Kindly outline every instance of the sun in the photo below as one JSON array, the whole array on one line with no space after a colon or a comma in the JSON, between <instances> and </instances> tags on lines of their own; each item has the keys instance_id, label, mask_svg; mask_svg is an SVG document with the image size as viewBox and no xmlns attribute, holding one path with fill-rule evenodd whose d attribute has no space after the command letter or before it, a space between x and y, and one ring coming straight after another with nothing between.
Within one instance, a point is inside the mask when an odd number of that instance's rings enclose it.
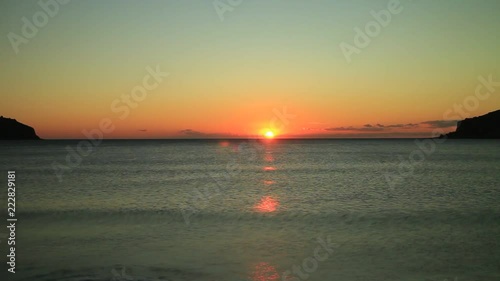
<instances>
[{"instance_id":1,"label":"sun","mask_svg":"<svg viewBox=\"0 0 500 281\"><path fill-rule=\"evenodd\" d=\"M266 131L264 135L266 138L271 139L275 137L275 133L273 131L269 130L267 131Z\"/></svg>"}]
</instances>

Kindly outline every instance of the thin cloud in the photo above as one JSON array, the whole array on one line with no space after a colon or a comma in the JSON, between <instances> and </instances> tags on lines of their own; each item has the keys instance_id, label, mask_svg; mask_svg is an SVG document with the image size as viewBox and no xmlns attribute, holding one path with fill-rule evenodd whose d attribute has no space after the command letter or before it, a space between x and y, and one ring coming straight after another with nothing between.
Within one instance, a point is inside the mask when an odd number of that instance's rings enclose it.
<instances>
[{"instance_id":1,"label":"thin cloud","mask_svg":"<svg viewBox=\"0 0 500 281\"><path fill-rule=\"evenodd\" d=\"M333 128L326 128L323 130L332 131L348 131L353 129L353 127L335 127Z\"/></svg>"},{"instance_id":2,"label":"thin cloud","mask_svg":"<svg viewBox=\"0 0 500 281\"><path fill-rule=\"evenodd\" d=\"M434 121L429 121L421 122L421 124L427 125L432 128L445 128L454 127L458 124L456 123L460 120L432 120Z\"/></svg>"},{"instance_id":3,"label":"thin cloud","mask_svg":"<svg viewBox=\"0 0 500 281\"><path fill-rule=\"evenodd\" d=\"M178 132L187 136L194 137L201 137L206 136L208 135L202 132L197 131L190 129L185 129Z\"/></svg>"},{"instance_id":4,"label":"thin cloud","mask_svg":"<svg viewBox=\"0 0 500 281\"><path fill-rule=\"evenodd\" d=\"M406 129L410 128L414 128L420 126L417 124L410 123L406 124L393 124L389 125L375 124L377 125L367 124L363 125L363 127L356 127L352 126L346 127L339 127L327 128L324 130L331 131L346 131L367 132L378 132L383 131L387 129L398 128Z\"/></svg>"},{"instance_id":5,"label":"thin cloud","mask_svg":"<svg viewBox=\"0 0 500 281\"><path fill-rule=\"evenodd\" d=\"M233 138L238 137L240 136L226 133L207 133L190 129L186 129L179 131L179 133L187 137L194 138Z\"/></svg>"},{"instance_id":6,"label":"thin cloud","mask_svg":"<svg viewBox=\"0 0 500 281\"><path fill-rule=\"evenodd\" d=\"M407 123L409 124L397 124L385 126L388 128L414 128L419 126L419 124Z\"/></svg>"},{"instance_id":7,"label":"thin cloud","mask_svg":"<svg viewBox=\"0 0 500 281\"><path fill-rule=\"evenodd\" d=\"M351 127L342 127L326 128L323 130L330 131L356 131L360 132L367 131L371 132L376 131L383 131L383 128L369 127L364 127L358 128L350 126Z\"/></svg>"},{"instance_id":8,"label":"thin cloud","mask_svg":"<svg viewBox=\"0 0 500 281\"><path fill-rule=\"evenodd\" d=\"M456 126L458 120L431 120L433 121L428 121L417 123L395 124L384 125L379 123L374 125L370 124L365 124L361 127L349 126L335 127L327 128L323 129L327 131L350 132L380 132L384 131L391 132L395 132L391 129L403 129L426 128L447 128Z\"/></svg>"}]
</instances>

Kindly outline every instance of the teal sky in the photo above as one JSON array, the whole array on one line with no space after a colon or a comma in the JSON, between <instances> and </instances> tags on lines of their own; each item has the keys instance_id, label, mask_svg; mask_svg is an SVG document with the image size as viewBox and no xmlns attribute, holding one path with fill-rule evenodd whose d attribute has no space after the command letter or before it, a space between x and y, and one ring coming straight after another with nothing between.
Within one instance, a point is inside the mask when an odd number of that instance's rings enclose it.
<instances>
[{"instance_id":1,"label":"teal sky","mask_svg":"<svg viewBox=\"0 0 500 281\"><path fill-rule=\"evenodd\" d=\"M341 0L319 1L244 1L225 14L221 22L212 1L74 1L59 7L59 12L15 53L7 35L12 32L22 36L23 17L30 19L41 9L37 1L20 1L8 0L0 2L0 59L2 63L0 113L33 124L43 136L50 138L78 137L82 129L95 127L101 118L113 114L109 108L112 101L139 83L144 75L146 67L159 65L171 74L119 127L110 137L135 136L137 129L148 129L148 137L169 136L187 128L206 133L253 134L271 117L273 108L287 106L296 112L297 118L285 133L300 134L302 129L321 130L328 127L358 126L368 123L398 124L443 119L443 112L473 93L479 76L491 75L500 81L499 54L500 1L405 1L401 0L402 9L369 45L347 62L338 45L342 42L353 44L355 26L362 28L373 19L369 11L386 9L388 1L353 1ZM469 114L478 115L500 108L499 92L483 103Z\"/></svg>"}]
</instances>

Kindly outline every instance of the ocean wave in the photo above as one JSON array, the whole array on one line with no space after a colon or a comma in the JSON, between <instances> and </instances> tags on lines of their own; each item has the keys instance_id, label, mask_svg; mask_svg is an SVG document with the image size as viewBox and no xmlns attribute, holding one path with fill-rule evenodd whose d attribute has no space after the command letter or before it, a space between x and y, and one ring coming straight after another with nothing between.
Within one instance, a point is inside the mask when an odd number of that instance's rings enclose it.
<instances>
[{"instance_id":1,"label":"ocean wave","mask_svg":"<svg viewBox=\"0 0 500 281\"><path fill-rule=\"evenodd\" d=\"M108 267L90 268L75 270L70 270L66 269L48 272L43 272L39 269L32 269L30 273L23 272L25 276L16 280L25 281L51 281L55 280L62 281L196 281L194 280L204 281L215 280L213 276L192 270L173 268L151 267L131 265L115 265Z\"/></svg>"},{"instance_id":2,"label":"ocean wave","mask_svg":"<svg viewBox=\"0 0 500 281\"><path fill-rule=\"evenodd\" d=\"M295 222L303 224L311 223L315 225L319 222L341 224L364 224L373 226L382 225L415 224L413 225L423 224L427 225L438 224L500 224L500 210L493 210L489 209L470 211L441 209L437 210L406 211L396 210L374 211L367 210L363 211L359 210L353 211L346 210L312 213L293 211L278 211L274 213L265 213L233 211L212 211L185 209L187 210L176 209L154 210L120 209L122 210L86 210L42 211L20 212L19 216L25 219L33 219L39 221L47 220L61 222L71 222L80 223L84 221L119 223L135 222L148 223L177 222L191 223L207 221L233 222L246 221Z\"/></svg>"}]
</instances>

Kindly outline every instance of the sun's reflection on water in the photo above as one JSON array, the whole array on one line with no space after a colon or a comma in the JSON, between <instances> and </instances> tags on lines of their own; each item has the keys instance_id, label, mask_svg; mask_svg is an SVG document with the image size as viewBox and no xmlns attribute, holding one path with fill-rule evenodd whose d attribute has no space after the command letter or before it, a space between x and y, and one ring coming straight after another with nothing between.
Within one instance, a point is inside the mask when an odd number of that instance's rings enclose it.
<instances>
[{"instance_id":1,"label":"sun's reflection on water","mask_svg":"<svg viewBox=\"0 0 500 281\"><path fill-rule=\"evenodd\" d=\"M274 162L274 158L272 154L268 152L267 151L264 157L264 160L268 162Z\"/></svg>"},{"instance_id":2,"label":"sun's reflection on water","mask_svg":"<svg viewBox=\"0 0 500 281\"><path fill-rule=\"evenodd\" d=\"M276 168L272 166L266 166L262 169L265 171L272 171L276 170Z\"/></svg>"},{"instance_id":3,"label":"sun's reflection on water","mask_svg":"<svg viewBox=\"0 0 500 281\"><path fill-rule=\"evenodd\" d=\"M272 281L279 280L279 275L275 267L272 265L266 262L261 262L256 265L255 266L252 273L251 278L252 281Z\"/></svg>"},{"instance_id":4,"label":"sun's reflection on water","mask_svg":"<svg viewBox=\"0 0 500 281\"><path fill-rule=\"evenodd\" d=\"M257 205L254 206L254 210L257 212L264 213L270 213L275 212L278 208L280 204L279 201L274 198L270 196L264 196Z\"/></svg>"}]
</instances>

